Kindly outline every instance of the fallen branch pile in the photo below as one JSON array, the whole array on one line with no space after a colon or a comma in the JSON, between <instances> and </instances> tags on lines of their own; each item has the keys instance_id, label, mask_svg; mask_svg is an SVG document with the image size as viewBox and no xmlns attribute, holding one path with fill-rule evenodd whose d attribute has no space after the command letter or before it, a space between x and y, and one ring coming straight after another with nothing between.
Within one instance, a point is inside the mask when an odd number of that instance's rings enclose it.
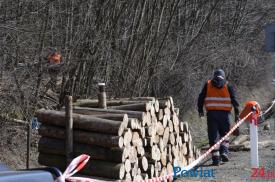
<instances>
[{"instance_id":1,"label":"fallen branch pile","mask_svg":"<svg viewBox=\"0 0 275 182\"><path fill-rule=\"evenodd\" d=\"M83 153L91 155L91 159L86 167L81 172L86 175L96 176L113 179L130 181L135 180L146 179L167 174L173 172L173 166L185 166L190 163L200 155L198 150L192 143L192 138L188 127L188 123L179 121L178 114L171 97L163 99L156 99L152 97L137 98L114 100L107 101L107 109L96 108L98 100L80 100L74 103L73 116L73 154L76 156ZM36 113L38 119L42 124L39 130L40 135L42 136L39 142L39 163L43 165L54 166L64 169L66 165L65 136L65 112L61 111L46 110L42 109Z\"/></svg>"}]
</instances>

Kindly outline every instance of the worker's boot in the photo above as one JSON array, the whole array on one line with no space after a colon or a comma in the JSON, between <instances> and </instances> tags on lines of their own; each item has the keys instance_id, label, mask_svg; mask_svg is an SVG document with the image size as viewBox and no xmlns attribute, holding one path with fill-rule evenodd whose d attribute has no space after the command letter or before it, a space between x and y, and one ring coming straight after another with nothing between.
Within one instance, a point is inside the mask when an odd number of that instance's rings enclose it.
<instances>
[{"instance_id":1,"label":"worker's boot","mask_svg":"<svg viewBox=\"0 0 275 182\"><path fill-rule=\"evenodd\" d=\"M228 155L224 153L222 155L221 153L221 158L222 162L228 162L229 160Z\"/></svg>"},{"instance_id":2,"label":"worker's boot","mask_svg":"<svg viewBox=\"0 0 275 182\"><path fill-rule=\"evenodd\" d=\"M228 162L229 160L228 154L229 152L228 148L229 146L229 141L226 140L222 142L220 146L220 154L222 162Z\"/></svg>"},{"instance_id":3,"label":"worker's boot","mask_svg":"<svg viewBox=\"0 0 275 182\"><path fill-rule=\"evenodd\" d=\"M220 164L220 158L219 151L213 151L212 154L212 165L217 166L221 165Z\"/></svg>"}]
</instances>

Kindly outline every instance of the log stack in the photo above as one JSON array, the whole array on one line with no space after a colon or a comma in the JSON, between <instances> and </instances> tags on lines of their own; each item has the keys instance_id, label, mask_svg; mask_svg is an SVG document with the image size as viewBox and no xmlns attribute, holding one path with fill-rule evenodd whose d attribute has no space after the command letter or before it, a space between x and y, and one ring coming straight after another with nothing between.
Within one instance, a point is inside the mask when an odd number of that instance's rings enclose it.
<instances>
[{"instance_id":1,"label":"log stack","mask_svg":"<svg viewBox=\"0 0 275 182\"><path fill-rule=\"evenodd\" d=\"M74 156L85 153L90 155L91 159L81 173L87 175L102 177L117 180L133 181L166 175L173 172L173 166L185 166L189 164L201 154L192 143L192 137L187 122L181 122L178 117L178 110L174 105L172 97L167 98L157 99L153 97L140 97L138 98L128 98L112 100L107 101L107 109L103 109L97 108L97 100L80 100L74 103L73 116L73 137L74 141L73 148ZM43 165L60 167L63 171L66 165L65 136L65 115L64 111L45 110L41 109L36 114L39 120L42 124L39 130L41 137L38 147L39 149L39 163Z\"/></svg>"}]
</instances>

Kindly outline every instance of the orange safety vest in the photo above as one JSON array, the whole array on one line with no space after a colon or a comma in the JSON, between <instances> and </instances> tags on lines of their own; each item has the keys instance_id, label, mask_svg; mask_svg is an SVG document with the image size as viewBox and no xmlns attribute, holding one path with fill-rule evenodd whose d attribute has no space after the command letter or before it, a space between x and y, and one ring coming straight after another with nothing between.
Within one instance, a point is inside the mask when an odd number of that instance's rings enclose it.
<instances>
[{"instance_id":1,"label":"orange safety vest","mask_svg":"<svg viewBox=\"0 0 275 182\"><path fill-rule=\"evenodd\" d=\"M212 110L218 110L231 111L232 107L232 105L229 91L228 90L228 84L226 83L222 88L218 88L213 86L211 81L210 79L207 83L207 89L206 96L204 101L205 107L207 111Z\"/></svg>"},{"instance_id":2,"label":"orange safety vest","mask_svg":"<svg viewBox=\"0 0 275 182\"><path fill-rule=\"evenodd\" d=\"M60 64L61 63L61 59L62 59L60 54L56 52L48 56L48 60L50 64L54 64L52 63L56 64Z\"/></svg>"}]
</instances>

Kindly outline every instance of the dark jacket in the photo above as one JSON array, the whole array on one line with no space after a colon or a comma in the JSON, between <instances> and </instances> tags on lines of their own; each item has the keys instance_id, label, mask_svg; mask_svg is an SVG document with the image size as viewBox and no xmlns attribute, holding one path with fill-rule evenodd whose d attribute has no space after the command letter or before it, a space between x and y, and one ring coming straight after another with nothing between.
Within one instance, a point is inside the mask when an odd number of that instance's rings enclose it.
<instances>
[{"instance_id":1,"label":"dark jacket","mask_svg":"<svg viewBox=\"0 0 275 182\"><path fill-rule=\"evenodd\" d=\"M234 108L235 115L239 115L239 104L236 97L236 92L233 86L229 84L227 84L229 93L230 94L231 102ZM199 95L197 105L198 111L199 113L203 113L204 101L206 96L207 88L207 82L206 82L200 94ZM214 84L213 86L214 86L218 87Z\"/></svg>"}]
</instances>

